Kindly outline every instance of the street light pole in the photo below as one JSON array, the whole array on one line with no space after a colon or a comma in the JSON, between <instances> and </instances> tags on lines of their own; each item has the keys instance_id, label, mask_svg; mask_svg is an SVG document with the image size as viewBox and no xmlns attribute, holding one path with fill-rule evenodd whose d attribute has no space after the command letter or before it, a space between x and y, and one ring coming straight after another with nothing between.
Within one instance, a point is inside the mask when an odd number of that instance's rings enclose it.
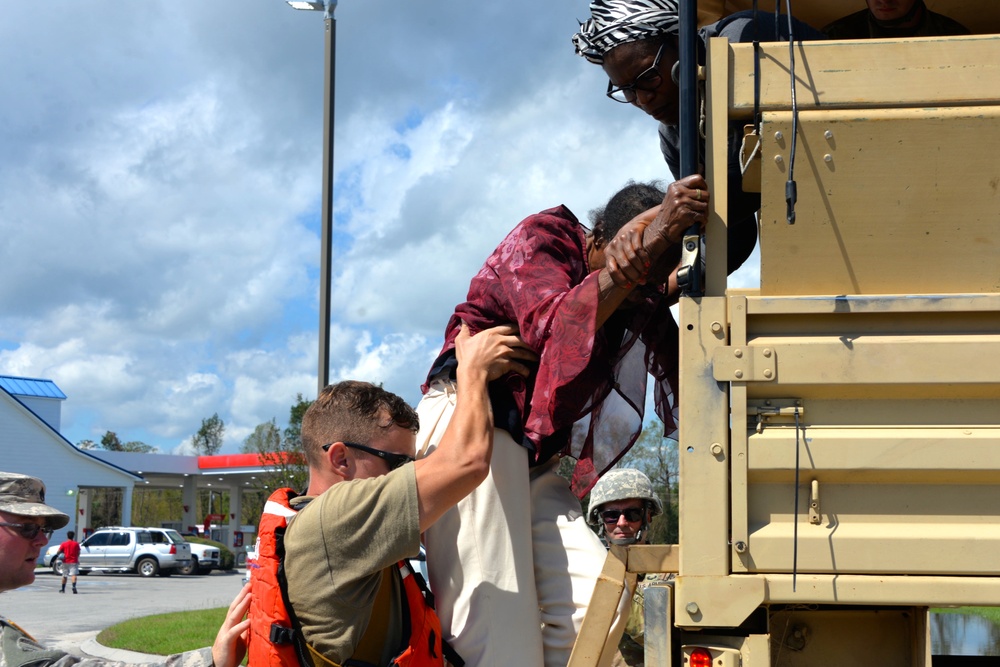
<instances>
[{"instance_id":1,"label":"street light pole","mask_svg":"<svg viewBox=\"0 0 1000 667\"><path fill-rule=\"evenodd\" d=\"M326 27L324 101L322 207L319 328L318 369L318 383L317 396L329 382L330 348L330 316L332 276L332 254L334 214L333 199L335 69L336 37L336 22L334 14L338 0L327 0L323 2L286 0L289 5L296 9L324 11Z\"/></svg>"}]
</instances>

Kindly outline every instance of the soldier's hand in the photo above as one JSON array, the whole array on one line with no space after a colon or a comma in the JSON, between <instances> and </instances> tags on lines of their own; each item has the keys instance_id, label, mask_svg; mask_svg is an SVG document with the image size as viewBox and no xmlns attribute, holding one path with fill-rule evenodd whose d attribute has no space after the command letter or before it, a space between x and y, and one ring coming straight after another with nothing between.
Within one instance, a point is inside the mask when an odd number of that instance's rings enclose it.
<instances>
[{"instance_id":1,"label":"soldier's hand","mask_svg":"<svg viewBox=\"0 0 1000 667\"><path fill-rule=\"evenodd\" d=\"M526 377L532 372L529 364L538 361L538 355L517 335L518 329L513 325L502 325L486 329L474 335L470 334L467 325L463 322L455 342L460 371L465 364L467 372L484 372L488 381L496 380L510 371Z\"/></svg>"}]
</instances>

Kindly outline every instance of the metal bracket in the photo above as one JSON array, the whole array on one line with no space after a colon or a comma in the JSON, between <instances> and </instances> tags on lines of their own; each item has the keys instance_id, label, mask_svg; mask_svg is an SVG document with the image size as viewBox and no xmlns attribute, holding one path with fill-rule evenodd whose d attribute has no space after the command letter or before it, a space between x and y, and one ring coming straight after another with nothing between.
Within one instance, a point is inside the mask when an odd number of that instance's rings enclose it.
<instances>
[{"instance_id":1,"label":"metal bracket","mask_svg":"<svg viewBox=\"0 0 1000 667\"><path fill-rule=\"evenodd\" d=\"M677 282L684 296L696 297L703 295L703 261L701 255L701 237L695 225L685 233L682 242L682 252L677 277Z\"/></svg>"},{"instance_id":2,"label":"metal bracket","mask_svg":"<svg viewBox=\"0 0 1000 667\"><path fill-rule=\"evenodd\" d=\"M793 424L796 414L802 419L805 413L805 409L800 398L781 398L779 399L770 399L750 401L747 410L748 426L755 428L757 433L761 433L766 424Z\"/></svg>"},{"instance_id":3,"label":"metal bracket","mask_svg":"<svg viewBox=\"0 0 1000 667\"><path fill-rule=\"evenodd\" d=\"M776 380L776 353L773 348L748 346L728 346L715 349L713 355L713 376L715 380L723 382L768 382Z\"/></svg>"}]
</instances>

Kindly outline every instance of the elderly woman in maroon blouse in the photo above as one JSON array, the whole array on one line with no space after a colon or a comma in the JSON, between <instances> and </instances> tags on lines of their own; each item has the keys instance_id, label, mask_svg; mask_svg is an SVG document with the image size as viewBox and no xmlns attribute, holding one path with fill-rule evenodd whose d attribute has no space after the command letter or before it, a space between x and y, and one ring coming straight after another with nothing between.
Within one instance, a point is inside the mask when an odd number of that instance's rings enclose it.
<instances>
[{"instance_id":1,"label":"elderly woman in maroon blouse","mask_svg":"<svg viewBox=\"0 0 1000 667\"><path fill-rule=\"evenodd\" d=\"M586 524L578 501L636 440L642 425L647 373L654 377L656 411L669 429L673 424L673 398L676 388L677 330L669 309L676 288L667 282L677 261L677 245L689 225L704 222L709 198L704 178L695 175L670 185L666 194L652 185L630 183L592 216L593 229L589 233L563 205L527 217L502 241L471 282L467 301L457 306L447 326L443 349L431 369L418 410L421 425L417 451L432 451L455 409L453 341L464 321L473 333L501 323L517 323L523 340L539 354L538 369L527 379L511 374L490 384L494 423L494 450L490 476L472 495L447 514L426 536L429 573L447 639L470 665L565 665L607 552ZM555 471L563 454L577 458L572 489Z\"/></svg>"}]
</instances>

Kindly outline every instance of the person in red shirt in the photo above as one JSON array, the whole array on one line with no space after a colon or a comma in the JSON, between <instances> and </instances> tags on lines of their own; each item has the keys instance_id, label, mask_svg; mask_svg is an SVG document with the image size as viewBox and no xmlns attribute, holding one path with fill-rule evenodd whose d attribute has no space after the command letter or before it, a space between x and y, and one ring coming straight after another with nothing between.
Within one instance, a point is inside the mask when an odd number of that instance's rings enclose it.
<instances>
[{"instance_id":1,"label":"person in red shirt","mask_svg":"<svg viewBox=\"0 0 1000 667\"><path fill-rule=\"evenodd\" d=\"M607 552L586 523L579 500L633 443L641 431L648 374L654 378L656 410L668 431L673 431L679 333L668 306L676 299L676 284L670 282L682 235L693 223L704 224L709 198L704 178L694 175L670 185L666 194L655 185L630 183L591 216L593 229L587 230L567 207L559 206L527 217L500 243L471 282L466 301L456 307L446 329L444 347L430 370L418 410L421 427L416 443L422 456L434 450L452 417L456 395L454 341L463 321L475 333L499 324L516 323L520 336L540 357L528 378L509 373L489 385L494 427L494 447L489 477L425 533L428 571L446 638L470 666L489 667L505 664L565 667ZM576 458L572 487L556 473L563 454Z\"/></svg>"},{"instance_id":2,"label":"person in red shirt","mask_svg":"<svg viewBox=\"0 0 1000 667\"><path fill-rule=\"evenodd\" d=\"M62 554L63 558L62 577L60 593L65 593L67 579L71 578L73 594L77 594L77 583L80 549L80 544L74 540L75 535L75 531L68 531L66 540L60 544L57 555Z\"/></svg>"}]
</instances>

